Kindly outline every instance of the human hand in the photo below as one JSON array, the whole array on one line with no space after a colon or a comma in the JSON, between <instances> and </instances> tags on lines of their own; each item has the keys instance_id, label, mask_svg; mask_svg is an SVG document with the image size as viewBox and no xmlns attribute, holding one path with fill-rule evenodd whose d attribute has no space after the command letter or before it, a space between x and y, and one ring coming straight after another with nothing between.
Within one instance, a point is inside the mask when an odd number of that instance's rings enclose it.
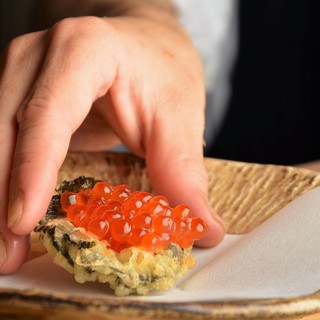
<instances>
[{"instance_id":1,"label":"human hand","mask_svg":"<svg viewBox=\"0 0 320 320\"><path fill-rule=\"evenodd\" d=\"M74 150L100 150L122 142L134 153L145 158L155 192L167 196L172 205L183 203L189 205L194 214L203 218L210 227L210 231L198 244L202 246L212 246L222 240L224 232L220 219L209 207L207 199L207 177L203 162L202 144L204 125L204 87L199 59L188 38L175 23L163 24L135 17L104 18L84 17L63 20L48 30L22 36L12 41L1 60L0 100L0 143L3 151L0 157L0 184L2 192L0 196L0 237L4 245L0 251L0 273L11 273L22 264L28 248L27 236L44 215L56 184L57 174L69 147Z\"/></svg>"}]
</instances>

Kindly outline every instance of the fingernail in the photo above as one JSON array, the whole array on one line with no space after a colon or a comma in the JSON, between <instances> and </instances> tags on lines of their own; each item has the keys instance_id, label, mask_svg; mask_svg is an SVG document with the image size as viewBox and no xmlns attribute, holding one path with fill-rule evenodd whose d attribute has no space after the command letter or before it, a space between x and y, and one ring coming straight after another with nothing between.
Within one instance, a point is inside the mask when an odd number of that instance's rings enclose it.
<instances>
[{"instance_id":1,"label":"fingernail","mask_svg":"<svg viewBox=\"0 0 320 320\"><path fill-rule=\"evenodd\" d=\"M7 258L7 253L5 241L5 237L0 233L0 267L6 262Z\"/></svg>"},{"instance_id":2,"label":"fingernail","mask_svg":"<svg viewBox=\"0 0 320 320\"><path fill-rule=\"evenodd\" d=\"M212 218L221 226L224 231L228 230L227 229L224 221L223 220L215 210L209 205L208 204L208 208Z\"/></svg>"},{"instance_id":3,"label":"fingernail","mask_svg":"<svg viewBox=\"0 0 320 320\"><path fill-rule=\"evenodd\" d=\"M225 223L221 217L216 213L213 217L215 221L219 224L220 224L224 231L226 231L226 227Z\"/></svg>"},{"instance_id":4,"label":"fingernail","mask_svg":"<svg viewBox=\"0 0 320 320\"><path fill-rule=\"evenodd\" d=\"M22 191L17 189L11 194L8 209L8 229L13 230L18 223L21 218L22 214L23 206L23 199L24 199Z\"/></svg>"}]
</instances>

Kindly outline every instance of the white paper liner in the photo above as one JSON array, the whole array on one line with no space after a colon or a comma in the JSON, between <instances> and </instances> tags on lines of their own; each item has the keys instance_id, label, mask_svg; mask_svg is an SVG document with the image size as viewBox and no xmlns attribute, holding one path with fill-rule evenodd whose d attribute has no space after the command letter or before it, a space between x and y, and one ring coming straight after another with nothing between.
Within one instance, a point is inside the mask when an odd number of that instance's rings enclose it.
<instances>
[{"instance_id":1,"label":"white paper liner","mask_svg":"<svg viewBox=\"0 0 320 320\"><path fill-rule=\"evenodd\" d=\"M305 194L286 206L262 225L246 235L227 235L223 243L214 248L208 249L194 248L193 254L197 260L197 265L186 277L179 282L175 288L166 292L156 292L149 296L130 296L125 299L155 302L169 302L214 301L239 299L285 298L297 297L314 293L320 289L320 187ZM18 271L14 274L0 277L0 288L5 289L27 290L34 289L51 294L61 293L72 296L105 297L113 297L117 299L107 285L96 283L77 284L70 274L53 264L52 259L46 255L27 263Z\"/></svg>"}]
</instances>

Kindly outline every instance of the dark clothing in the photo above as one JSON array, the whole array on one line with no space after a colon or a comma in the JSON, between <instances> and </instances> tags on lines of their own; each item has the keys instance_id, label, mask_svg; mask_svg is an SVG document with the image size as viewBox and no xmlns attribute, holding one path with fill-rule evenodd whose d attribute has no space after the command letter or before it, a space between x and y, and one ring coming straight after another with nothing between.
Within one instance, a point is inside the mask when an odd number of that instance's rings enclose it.
<instances>
[{"instance_id":1,"label":"dark clothing","mask_svg":"<svg viewBox=\"0 0 320 320\"><path fill-rule=\"evenodd\" d=\"M2 51L9 42L9 41L15 37L25 33L30 30L30 19L31 13L35 0L23 0L19 1L11 0L0 0L0 50Z\"/></svg>"},{"instance_id":2,"label":"dark clothing","mask_svg":"<svg viewBox=\"0 0 320 320\"><path fill-rule=\"evenodd\" d=\"M319 65L320 51L318 43L320 39L320 2L316 0L242 0L239 7L239 38L240 42L238 59L236 63L232 80L232 95L225 120L212 148L206 151L207 156L252 162L283 164L291 164L320 159L320 95L319 80L320 70Z\"/></svg>"}]
</instances>

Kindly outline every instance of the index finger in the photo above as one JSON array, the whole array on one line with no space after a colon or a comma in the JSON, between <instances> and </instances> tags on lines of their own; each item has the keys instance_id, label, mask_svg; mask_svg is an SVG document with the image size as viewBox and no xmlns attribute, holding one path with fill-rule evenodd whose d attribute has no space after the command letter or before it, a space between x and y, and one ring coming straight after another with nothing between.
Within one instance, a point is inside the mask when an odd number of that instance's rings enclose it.
<instances>
[{"instance_id":1,"label":"index finger","mask_svg":"<svg viewBox=\"0 0 320 320\"><path fill-rule=\"evenodd\" d=\"M37 222L42 218L46 210L56 185L58 171L66 155L72 133L78 128L89 112L93 101L107 90L115 74L115 68L108 63L109 59L104 56L101 60L102 65L97 63L90 55L96 55L96 51L91 48L87 39L83 40L83 37L74 37L73 33L66 38L65 27L71 27L65 24L63 29L57 28L63 33L57 35L64 36L63 41L52 41L42 65L38 78L31 89L25 102L20 108L17 115L18 133L14 157L10 189L10 201L8 211L8 225L11 231L19 235L27 234L32 231ZM85 41L90 49L79 54L79 48L83 48L83 41ZM107 70L102 78L101 66Z\"/></svg>"},{"instance_id":2,"label":"index finger","mask_svg":"<svg viewBox=\"0 0 320 320\"><path fill-rule=\"evenodd\" d=\"M10 177L16 138L16 122L15 115L17 110L29 88L35 76L39 63L39 58L42 54L44 49L43 42L43 38L41 33L34 33L32 37L19 37L10 43L1 57L0 104L0 143L2 152L0 154L0 190L1 188L0 198L0 273L8 273L17 269L24 260L27 253L29 244L28 237L15 235L7 228L7 217ZM35 45L38 50L33 50ZM34 54L29 55L30 51ZM19 64L24 66L22 69Z\"/></svg>"}]
</instances>

